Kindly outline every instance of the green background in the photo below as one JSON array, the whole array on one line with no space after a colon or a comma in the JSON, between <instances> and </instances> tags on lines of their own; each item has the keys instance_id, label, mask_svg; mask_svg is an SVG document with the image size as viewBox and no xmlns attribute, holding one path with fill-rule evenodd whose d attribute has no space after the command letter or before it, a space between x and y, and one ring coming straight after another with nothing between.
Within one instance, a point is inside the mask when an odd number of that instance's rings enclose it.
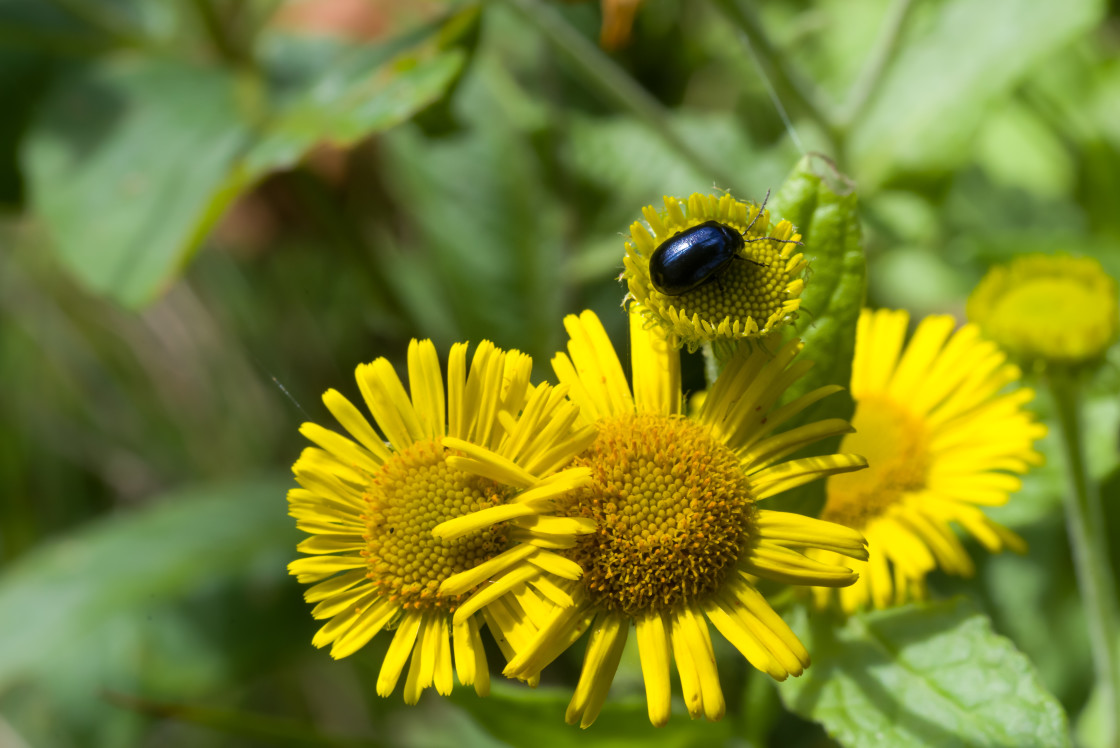
<instances>
[{"instance_id":1,"label":"green background","mask_svg":"<svg viewBox=\"0 0 1120 748\"><path fill-rule=\"evenodd\" d=\"M816 661L804 677L776 689L725 645L717 651L730 714L719 724L691 723L678 700L668 728L648 725L636 653L627 652L604 713L586 734L562 722L583 644L552 667L536 693L499 682L488 700L461 688L448 700L427 692L416 708L374 694L382 638L342 663L309 646L314 624L286 567L299 537L283 502L303 420L330 423L318 396L331 386L356 399L353 367L381 355L400 363L410 337L493 342L533 354L539 379L562 340L561 316L592 307L622 345L622 236L647 203L717 188L756 202L773 189L774 209L809 230L810 281L800 330L821 363L813 377L844 384L865 255L867 304L962 316L965 297L990 265L1033 250L1091 255L1120 277L1120 7L1099 1L963 0L645 1L625 49L598 49L598 3L302 3L307 13L266 0L0 0L0 738L13 746L472 745L809 745L1020 745L1098 744L1090 691L1092 669L1061 516L1062 463L1052 434L1040 446L1049 461L995 517L1027 537L1030 555L989 558L969 543L980 570L975 581L932 579L937 603L858 618L842 626L796 618ZM1119 494L1120 377L1115 354L1091 386L1086 426L1093 473L1105 497ZM799 185L807 151L824 153L848 179ZM363 23L321 29L328 5L361 6ZM701 362L686 361L688 388L703 387ZM1051 406L1041 393L1034 407L1048 421Z\"/></svg>"}]
</instances>

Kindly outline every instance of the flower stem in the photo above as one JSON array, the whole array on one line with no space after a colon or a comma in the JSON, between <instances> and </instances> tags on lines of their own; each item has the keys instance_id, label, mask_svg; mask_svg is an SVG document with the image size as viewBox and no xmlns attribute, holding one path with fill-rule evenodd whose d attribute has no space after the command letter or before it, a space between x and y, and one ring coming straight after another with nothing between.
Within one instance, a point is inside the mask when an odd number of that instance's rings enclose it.
<instances>
[{"instance_id":1,"label":"flower stem","mask_svg":"<svg viewBox=\"0 0 1120 748\"><path fill-rule=\"evenodd\" d=\"M767 33L753 5L735 0L713 0L713 4L742 31L759 61L763 74L775 82L781 91L792 98L796 105L822 128L831 139L835 139L836 133L835 119L817 90L787 65L787 58L777 48Z\"/></svg>"},{"instance_id":2,"label":"flower stem","mask_svg":"<svg viewBox=\"0 0 1120 748\"><path fill-rule=\"evenodd\" d=\"M863 112L864 108L875 92L889 63L894 57L903 28L913 5L913 0L893 0L879 33L854 84L850 88L847 99L838 119L838 125L844 131L848 130Z\"/></svg>"},{"instance_id":3,"label":"flower stem","mask_svg":"<svg viewBox=\"0 0 1120 748\"><path fill-rule=\"evenodd\" d=\"M691 144L670 126L670 113L608 56L571 26L561 14L538 0L506 0L526 19L572 64L574 69L612 103L633 114L696 170L721 184L733 188L742 187L740 179L694 149Z\"/></svg>"},{"instance_id":4,"label":"flower stem","mask_svg":"<svg viewBox=\"0 0 1120 748\"><path fill-rule=\"evenodd\" d=\"M1068 485L1064 503L1077 580L1087 619L1098 688L1104 706L1102 710L1104 745L1118 746L1117 716L1120 712L1120 663L1118 657L1117 637L1119 632L1114 578L1110 563L1107 538L1098 488L1089 474L1084 448L1079 384L1073 375L1066 373L1053 373L1048 379L1055 406L1066 465Z\"/></svg>"},{"instance_id":5,"label":"flower stem","mask_svg":"<svg viewBox=\"0 0 1120 748\"><path fill-rule=\"evenodd\" d=\"M723 363L718 359L710 341L702 343L701 350L703 357L705 378L708 390L710 389L718 378L723 368Z\"/></svg>"}]
</instances>

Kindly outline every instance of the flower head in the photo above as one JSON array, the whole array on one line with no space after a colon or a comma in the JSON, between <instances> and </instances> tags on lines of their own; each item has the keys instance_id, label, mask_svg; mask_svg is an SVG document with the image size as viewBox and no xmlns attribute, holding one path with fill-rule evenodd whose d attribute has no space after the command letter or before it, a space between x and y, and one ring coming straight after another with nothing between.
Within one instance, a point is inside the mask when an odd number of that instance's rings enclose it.
<instances>
[{"instance_id":1,"label":"flower head","mask_svg":"<svg viewBox=\"0 0 1120 748\"><path fill-rule=\"evenodd\" d=\"M1033 254L1019 257L1007 265L993 267L972 293L967 308L969 319L977 324L986 336L1020 361L1072 365L1098 360L1120 335L1120 309L1117 296L1117 284L1095 259L1055 255Z\"/></svg>"},{"instance_id":2,"label":"flower head","mask_svg":"<svg viewBox=\"0 0 1120 748\"><path fill-rule=\"evenodd\" d=\"M973 563L949 523L956 522L992 553L1007 548L1022 552L1026 546L1017 535L987 518L980 507L1002 505L1020 486L1018 475L1042 461L1031 445L1047 431L1022 406L1034 396L1030 389L1003 390L1018 380L1020 374L993 343L980 339L977 327L969 324L954 332L954 318L940 315L922 320L908 346L903 344L909 317L905 311L864 311L859 320L851 386L857 409L852 421L855 432L845 437L840 448L866 456L870 467L861 473L830 477L822 518L861 530L868 540L869 560L857 563L860 581L838 593L841 606L848 613L868 604L886 607L924 596L926 575L937 568L963 577L972 574ZM824 563L837 560L829 553L814 551L810 554ZM829 591L813 591L819 605L829 603Z\"/></svg>"},{"instance_id":3,"label":"flower head","mask_svg":"<svg viewBox=\"0 0 1120 748\"><path fill-rule=\"evenodd\" d=\"M670 714L670 666L675 659L690 715L719 719L725 710L708 628L709 621L754 665L777 679L799 674L810 662L805 648L754 586L757 577L793 584L839 586L853 583L855 575L841 564L811 561L801 551L813 547L864 559L864 540L854 530L799 515L760 508L760 503L788 489L825 476L864 467L863 458L842 454L782 461L803 446L850 430L839 418L775 433L778 426L838 387L823 387L779 407L778 398L811 364L794 359L801 346L797 340L782 347L773 359L763 350L739 352L711 388L695 417L683 416L678 353L658 328L647 329L640 317L631 313L633 389L628 385L618 357L596 315L586 312L564 320L570 336L567 353L554 357L554 370L580 408L580 419L598 429L596 441L572 462L590 471L592 482L572 492L570 505L557 514L594 521L595 533L580 537L567 555L583 568L582 578L557 582L575 600L572 606L551 605L552 613L533 642L510 661L505 674L531 678L591 627L591 634L580 679L566 716L569 723L592 724L603 705L632 622L636 625L650 720L664 725Z\"/></svg>"},{"instance_id":4,"label":"flower head","mask_svg":"<svg viewBox=\"0 0 1120 748\"><path fill-rule=\"evenodd\" d=\"M627 280L630 297L639 304L639 313L655 324L664 327L670 344L687 346L691 352L707 341L726 346L745 338L763 336L795 318L804 284L801 275L807 264L798 249L800 237L787 220L771 227L769 213L762 207L726 196L694 194L683 201L673 197L664 197L664 212L647 205L643 210L644 222L634 222L626 249L623 277ZM705 283L678 295L666 295L651 282L650 261L656 249L672 237L708 221L715 221L742 235L744 240L737 256L745 261L731 261Z\"/></svg>"},{"instance_id":5,"label":"flower head","mask_svg":"<svg viewBox=\"0 0 1120 748\"><path fill-rule=\"evenodd\" d=\"M288 565L300 582L313 584L305 594L315 618L327 621L312 640L317 648L329 644L335 658L351 655L382 630L396 629L377 680L377 692L385 697L393 691L405 664L412 659L403 696L411 704L432 684L443 695L452 689L452 650L459 681L485 695L490 679L479 626L486 623L506 655L536 632L531 613L520 605L537 575L525 571L545 567L552 574L578 578L578 566L552 553L554 528L548 523L549 497L585 484L588 471L559 469L594 438L594 430L575 426L576 411L557 388L529 385L531 359L517 352L504 352L485 341L477 347L468 371L465 343L451 349L446 392L434 345L413 340L407 353L411 398L389 362L383 358L357 368L357 385L381 432L377 433L357 407L333 389L322 400L350 437L307 422L300 431L318 446L307 448L292 468L301 487L289 491L290 511L300 529L311 535L298 546L307 556ZM516 572L522 593L477 606L472 614L452 623L452 617L478 581L452 594L439 589L447 577L481 567L497 582ZM433 535L434 526L479 511L503 514L501 524L450 538ZM593 528L566 521L562 528L566 540Z\"/></svg>"}]
</instances>

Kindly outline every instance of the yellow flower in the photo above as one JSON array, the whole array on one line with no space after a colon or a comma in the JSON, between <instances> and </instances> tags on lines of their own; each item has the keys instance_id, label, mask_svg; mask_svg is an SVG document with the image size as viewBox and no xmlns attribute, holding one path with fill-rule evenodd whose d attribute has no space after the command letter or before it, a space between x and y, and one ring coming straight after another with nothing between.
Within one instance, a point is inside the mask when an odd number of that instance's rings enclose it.
<instances>
[{"instance_id":1,"label":"yellow flower","mask_svg":"<svg viewBox=\"0 0 1120 748\"><path fill-rule=\"evenodd\" d=\"M579 538L568 554L585 572L580 580L559 580L558 585L575 600L571 607L543 602L550 611L539 635L508 664L506 675L533 678L590 627L592 631L583 668L565 719L586 727L596 719L610 687L631 623L635 623L651 722L663 726L670 715L670 666L675 659L689 714L715 720L725 713L708 626L710 621L752 664L779 680L800 673L810 662L805 648L755 587L756 576L789 584L848 585L856 576L840 564L814 562L801 553L804 548L820 548L864 559L864 539L851 529L799 515L759 508L759 503L791 488L828 475L862 468L866 461L855 455L831 455L782 461L800 448L850 429L846 421L834 419L775 433L777 427L838 387L821 388L779 407L780 396L811 364L793 360L801 347L797 340L783 346L773 358L762 349L733 356L694 417L683 416L678 352L657 328L647 329L639 316L630 314L633 391L628 385L620 361L596 315L586 312L566 319L569 355L557 354L552 366L580 409L580 420L598 429L598 439L571 463L591 470L591 484L572 492L570 505L557 514L594 521L596 532Z\"/></svg>"},{"instance_id":2,"label":"yellow flower","mask_svg":"<svg viewBox=\"0 0 1120 748\"><path fill-rule=\"evenodd\" d=\"M1026 545L1017 535L987 518L980 507L1002 505L1020 485L1019 475L1042 460L1031 444L1047 432L1022 406L1034 396L1026 387L1004 392L1021 375L992 342L982 340L975 325L966 325L954 333L953 317L928 316L918 327L908 346L903 345L909 317L905 311L864 311L859 320L851 386L857 409L851 422L856 432L845 437L841 449L865 455L870 467L862 473L830 477L822 518L861 530L868 540L869 561L855 564L861 579L838 594L841 607L848 613L868 604L886 607L925 596L925 576L938 567L950 574L968 576L974 565L949 524L955 521L993 554L1006 547L1022 553ZM813 590L818 605L829 603L829 591ZM825 563L836 560L831 554L815 551L810 554Z\"/></svg>"},{"instance_id":3,"label":"yellow flower","mask_svg":"<svg viewBox=\"0 0 1120 748\"><path fill-rule=\"evenodd\" d=\"M1120 309L1117 296L1117 285L1096 260L1059 255L1032 254L1019 257L1007 265L993 267L972 293L967 308L969 318L980 327L985 336L996 342L1007 352L1021 361L1071 365L1097 360L1120 335Z\"/></svg>"},{"instance_id":4,"label":"yellow flower","mask_svg":"<svg viewBox=\"0 0 1120 748\"><path fill-rule=\"evenodd\" d=\"M312 640L317 648L330 644L332 657L351 655L382 630L396 629L376 682L379 695L391 694L407 661L412 658L403 696L411 704L432 684L443 695L452 689L452 650L459 681L485 696L490 685L479 625L486 623L507 657L537 631L518 598L530 594L552 595L558 605L572 602L556 590L550 576L578 578L579 567L547 549L563 547L554 537L559 526L564 542L592 529L590 522L550 521L551 499L587 482L587 469L559 470L594 438L594 429L574 427L576 411L559 388L530 385L531 360L522 353L501 351L485 341L477 347L468 372L465 343L451 348L446 393L438 358L431 341L413 341L408 350L409 397L390 363L382 358L356 369L358 388L382 433L376 432L359 409L334 389L326 392L322 400L350 437L307 422L300 431L318 446L307 448L292 468L301 487L289 491L290 513L310 536L297 547L308 556L290 563L289 570L303 583L313 584L305 594L315 618L327 621ZM522 592L482 606L480 615L451 620L470 588L459 594L442 594L438 587L449 576L482 566L496 581L515 573ZM487 508L503 513L507 521L498 527L444 541L431 533L436 524Z\"/></svg>"},{"instance_id":5,"label":"yellow flower","mask_svg":"<svg viewBox=\"0 0 1120 748\"><path fill-rule=\"evenodd\" d=\"M696 193L683 202L673 197L664 197L664 212L648 206L642 210L646 223L636 222L631 226L631 238L626 244L623 276L628 283L629 295L639 305L639 312L653 323L663 326L672 345L686 345L691 352L706 342L716 343L729 352L732 344L745 338L763 336L794 319L801 302L799 298L804 285L802 273L807 264L798 249L800 237L788 221L781 221L771 229L769 215L763 207L735 200L728 195L703 195ZM751 262L733 261L708 282L679 295L667 295L656 288L650 278L649 265L651 256L662 243L679 233L707 221L722 223L745 235L745 243L738 256Z\"/></svg>"}]
</instances>

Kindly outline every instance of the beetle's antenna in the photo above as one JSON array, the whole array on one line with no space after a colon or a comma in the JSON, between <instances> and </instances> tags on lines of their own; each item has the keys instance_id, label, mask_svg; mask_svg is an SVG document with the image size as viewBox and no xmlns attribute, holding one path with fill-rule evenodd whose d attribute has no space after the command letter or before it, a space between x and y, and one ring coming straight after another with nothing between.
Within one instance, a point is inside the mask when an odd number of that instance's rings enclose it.
<instances>
[{"instance_id":1,"label":"beetle's antenna","mask_svg":"<svg viewBox=\"0 0 1120 748\"><path fill-rule=\"evenodd\" d=\"M791 243L803 246L803 242L799 241L784 239L778 239L770 236L748 239L747 235L755 224L765 208L771 193L772 192L768 189L766 194L755 215L748 226L742 233L745 243L752 243L762 241L772 241L782 243Z\"/></svg>"},{"instance_id":2,"label":"beetle's antenna","mask_svg":"<svg viewBox=\"0 0 1120 748\"><path fill-rule=\"evenodd\" d=\"M747 235L753 227L764 210L769 198L771 191L768 189L766 194L754 217L748 226L742 233L745 239Z\"/></svg>"}]
</instances>

